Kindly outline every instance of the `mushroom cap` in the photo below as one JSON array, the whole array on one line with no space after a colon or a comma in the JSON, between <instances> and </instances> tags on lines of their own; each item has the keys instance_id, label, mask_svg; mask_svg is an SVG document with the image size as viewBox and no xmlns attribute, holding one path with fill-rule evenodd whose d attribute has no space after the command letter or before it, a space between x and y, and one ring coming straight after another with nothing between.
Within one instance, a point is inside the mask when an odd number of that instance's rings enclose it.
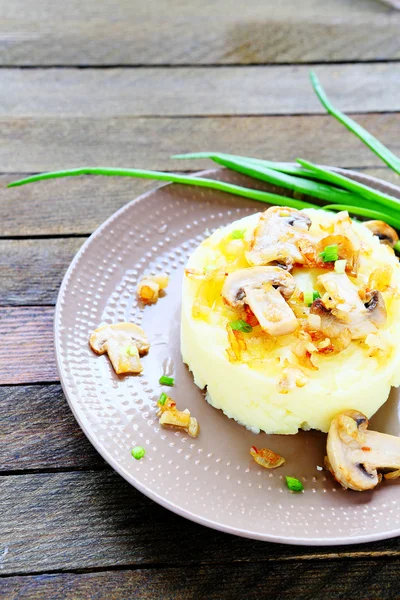
<instances>
[{"instance_id":1,"label":"mushroom cap","mask_svg":"<svg viewBox=\"0 0 400 600\"><path fill-rule=\"evenodd\" d=\"M107 345L110 340L118 341L123 345L131 344L137 347L139 354L143 355L147 353L150 347L147 336L142 328L132 323L125 322L115 324L105 325L98 328L91 334L89 342L92 350L98 354L104 354L107 350Z\"/></svg>"},{"instance_id":2,"label":"mushroom cap","mask_svg":"<svg viewBox=\"0 0 400 600\"><path fill-rule=\"evenodd\" d=\"M285 299L290 298L294 291L296 286L293 276L282 268L274 266L258 266L237 270L226 277L222 290L222 295L225 301L234 308L245 305L246 289L262 289L264 285L270 283Z\"/></svg>"}]
</instances>

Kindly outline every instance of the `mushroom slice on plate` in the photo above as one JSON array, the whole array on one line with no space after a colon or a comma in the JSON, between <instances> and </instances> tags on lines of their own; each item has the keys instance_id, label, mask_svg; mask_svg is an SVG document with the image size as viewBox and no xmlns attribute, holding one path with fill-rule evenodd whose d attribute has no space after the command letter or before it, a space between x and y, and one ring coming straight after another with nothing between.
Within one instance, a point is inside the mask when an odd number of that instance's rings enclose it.
<instances>
[{"instance_id":1,"label":"mushroom slice on plate","mask_svg":"<svg viewBox=\"0 0 400 600\"><path fill-rule=\"evenodd\" d=\"M311 225L311 219L304 213L295 209L277 206L267 209L260 217L258 224L253 233L251 239L246 239L248 247L246 253L246 258L251 265L265 265L276 262L284 268L290 270L295 263L304 264L305 260L298 246L299 241L307 237L307 233Z\"/></svg>"},{"instance_id":2,"label":"mushroom slice on plate","mask_svg":"<svg viewBox=\"0 0 400 600\"><path fill-rule=\"evenodd\" d=\"M222 289L222 295L225 302L234 308L242 308L247 304L256 317L262 329L273 337L292 333L298 326L297 320L292 310L286 301L293 294L296 285L293 277L286 271L278 267L259 266L238 270L227 276Z\"/></svg>"},{"instance_id":3,"label":"mushroom slice on plate","mask_svg":"<svg viewBox=\"0 0 400 600\"><path fill-rule=\"evenodd\" d=\"M400 469L400 438L385 434L367 430L368 420L366 416L355 410L348 410L338 415L332 420L327 439L327 466L335 478L343 487L359 491L369 490L375 487L381 480L381 476L376 469L386 469L394 471Z\"/></svg>"},{"instance_id":4,"label":"mushroom slice on plate","mask_svg":"<svg viewBox=\"0 0 400 600\"><path fill-rule=\"evenodd\" d=\"M398 235L394 229L386 223L382 221L378 220L372 220L363 223L374 235L378 237L381 243L388 245L393 248L399 240Z\"/></svg>"},{"instance_id":5,"label":"mushroom slice on plate","mask_svg":"<svg viewBox=\"0 0 400 600\"><path fill-rule=\"evenodd\" d=\"M371 333L376 332L377 328L385 323L387 315L384 300L380 292L376 290L369 292L364 305L359 295L358 289L350 280L346 274L340 274L333 272L318 276L318 281L326 290L329 300L325 302L324 295L322 299L318 299L311 305L311 313L321 316L321 332L330 337L338 337L343 329L349 329L352 339L364 339Z\"/></svg>"},{"instance_id":6,"label":"mushroom slice on plate","mask_svg":"<svg viewBox=\"0 0 400 600\"><path fill-rule=\"evenodd\" d=\"M120 323L116 324L101 326L93 332L90 337L89 343L92 350L99 355L107 353L114 369L117 374L128 373L140 373L143 369L139 357L147 353L150 347L147 337L143 329L132 323Z\"/></svg>"}]
</instances>

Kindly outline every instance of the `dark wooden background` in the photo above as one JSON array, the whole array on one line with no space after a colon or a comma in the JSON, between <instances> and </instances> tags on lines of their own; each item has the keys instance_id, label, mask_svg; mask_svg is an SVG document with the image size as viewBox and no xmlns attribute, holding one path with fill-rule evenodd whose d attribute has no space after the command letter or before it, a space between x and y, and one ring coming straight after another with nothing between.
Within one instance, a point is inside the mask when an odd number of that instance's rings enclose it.
<instances>
[{"instance_id":1,"label":"dark wooden background","mask_svg":"<svg viewBox=\"0 0 400 600\"><path fill-rule=\"evenodd\" d=\"M397 182L395 177L363 146L321 110L307 79L311 63L334 100L396 152L400 153L400 14L377 0L249 0L163 0L0 0L0 558L0 598L86 599L173 598L193 599L256 598L391 600L400 597L397 573L400 553L399 539L357 546L316 548L268 544L229 536L186 521L161 508L129 486L105 464L80 431L69 410L59 384L52 348L52 322L58 286L70 261L87 236L119 207L155 184L136 180L83 178L48 182L7 191L4 184L25 174L83 164L178 169L169 157L172 153L212 149L289 161L300 155L321 163L354 168ZM204 162L179 163L180 168L203 169Z\"/></svg>"}]
</instances>

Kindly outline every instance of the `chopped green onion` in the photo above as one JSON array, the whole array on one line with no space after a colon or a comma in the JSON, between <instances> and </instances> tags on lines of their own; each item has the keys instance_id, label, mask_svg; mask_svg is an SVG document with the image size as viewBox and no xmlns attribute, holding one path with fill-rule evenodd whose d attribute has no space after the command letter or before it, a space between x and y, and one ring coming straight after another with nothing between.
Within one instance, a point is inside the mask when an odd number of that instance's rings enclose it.
<instances>
[{"instance_id":1,"label":"chopped green onion","mask_svg":"<svg viewBox=\"0 0 400 600\"><path fill-rule=\"evenodd\" d=\"M141 446L137 446L133 448L131 452L132 456L137 460L139 460L144 457L145 453L145 449Z\"/></svg>"},{"instance_id":2,"label":"chopped green onion","mask_svg":"<svg viewBox=\"0 0 400 600\"><path fill-rule=\"evenodd\" d=\"M246 231L246 229L243 229L239 230L234 230L231 234L231 238L234 239L243 239Z\"/></svg>"},{"instance_id":3,"label":"chopped green onion","mask_svg":"<svg viewBox=\"0 0 400 600\"><path fill-rule=\"evenodd\" d=\"M232 321L230 324L231 329L234 330L240 331L246 333L248 333L252 331L252 326L245 321L241 319L235 321Z\"/></svg>"},{"instance_id":4,"label":"chopped green onion","mask_svg":"<svg viewBox=\"0 0 400 600\"><path fill-rule=\"evenodd\" d=\"M166 393L165 395L164 391L160 396L159 401L158 399L158 404L162 406L166 404L165 403L168 397Z\"/></svg>"},{"instance_id":5,"label":"chopped green onion","mask_svg":"<svg viewBox=\"0 0 400 600\"><path fill-rule=\"evenodd\" d=\"M311 306L311 305L313 302L313 294L314 294L312 289L307 289L307 290L303 292L304 300L304 301L307 306Z\"/></svg>"},{"instance_id":6,"label":"chopped green onion","mask_svg":"<svg viewBox=\"0 0 400 600\"><path fill-rule=\"evenodd\" d=\"M286 482L287 486L290 491L299 492L303 491L304 487L301 481L298 479L294 477L286 476Z\"/></svg>"},{"instance_id":7,"label":"chopped green onion","mask_svg":"<svg viewBox=\"0 0 400 600\"><path fill-rule=\"evenodd\" d=\"M138 350L136 346L128 346L126 349L126 354L129 356L133 356L133 357L138 355Z\"/></svg>"},{"instance_id":8,"label":"chopped green onion","mask_svg":"<svg viewBox=\"0 0 400 600\"><path fill-rule=\"evenodd\" d=\"M345 273L347 261L343 259L344 260L336 260L335 263L334 268L335 272L339 274L343 274Z\"/></svg>"},{"instance_id":9,"label":"chopped green onion","mask_svg":"<svg viewBox=\"0 0 400 600\"><path fill-rule=\"evenodd\" d=\"M321 296L319 292L317 291L313 291L313 301L314 301L319 298L321 298Z\"/></svg>"},{"instance_id":10,"label":"chopped green onion","mask_svg":"<svg viewBox=\"0 0 400 600\"><path fill-rule=\"evenodd\" d=\"M159 380L159 382L161 385L172 386L170 387L174 386L174 379L173 377L165 376L161 376Z\"/></svg>"},{"instance_id":11,"label":"chopped green onion","mask_svg":"<svg viewBox=\"0 0 400 600\"><path fill-rule=\"evenodd\" d=\"M330 245L325 247L324 251L319 254L324 262L333 262L338 260L339 259L338 250L338 246L339 245L335 244L334 245Z\"/></svg>"},{"instance_id":12,"label":"chopped green onion","mask_svg":"<svg viewBox=\"0 0 400 600\"><path fill-rule=\"evenodd\" d=\"M398 241L394 246L394 250L397 252L400 252L400 241Z\"/></svg>"},{"instance_id":13,"label":"chopped green onion","mask_svg":"<svg viewBox=\"0 0 400 600\"><path fill-rule=\"evenodd\" d=\"M315 73L311 70L310 75L311 83L316 94L321 103L327 111L330 114L343 124L347 129L353 133L365 144L384 162L396 172L400 175L400 158L395 155L373 136L361 126L349 117L334 107L328 98Z\"/></svg>"}]
</instances>

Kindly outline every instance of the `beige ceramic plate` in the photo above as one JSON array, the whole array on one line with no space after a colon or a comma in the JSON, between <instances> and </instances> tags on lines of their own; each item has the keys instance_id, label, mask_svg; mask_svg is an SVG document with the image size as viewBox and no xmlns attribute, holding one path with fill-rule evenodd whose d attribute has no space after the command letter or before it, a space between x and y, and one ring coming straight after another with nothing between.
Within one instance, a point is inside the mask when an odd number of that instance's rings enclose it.
<instances>
[{"instance_id":1,"label":"beige ceramic plate","mask_svg":"<svg viewBox=\"0 0 400 600\"><path fill-rule=\"evenodd\" d=\"M209 190L172 184L160 187L125 206L101 226L84 245L73 261L64 279L58 299L55 321L56 352L61 381L70 406L85 434L107 462L131 484L157 502L183 516L216 529L256 539L306 545L347 544L391 537L400 534L400 483L386 481L377 491L360 493L342 490L325 471L317 468L323 464L325 435L317 432L302 432L294 436L254 435L207 404L181 359L179 338L182 273L188 256L211 230L251 213L265 209L266 205ZM151 342L150 354L143 359L144 371L141 376L117 377L106 356L95 356L88 347L89 334L102 323L113 323L119 321L133 321L143 326ZM160 429L154 409L161 390L158 381L162 373L175 375L176 385L170 392L181 408L188 408L201 424L201 435L194 440L183 433ZM135 294L136 284L143 272L166 271L171 275L167 295L154 306L144 308L138 305ZM373 420L371 425L382 431L400 436L398 396L394 393ZM286 458L286 465L274 471L263 470L250 458L249 449L253 445L272 448ZM303 480L305 490L302 494L290 493L283 482L286 474ZM219 170L213 175L232 182L255 186L248 179L235 173ZM146 457L138 462L131 457L131 450L136 444L146 447ZM400 190L373 179L372 184L400 197ZM260 182L259 189L272 189Z\"/></svg>"}]
</instances>

